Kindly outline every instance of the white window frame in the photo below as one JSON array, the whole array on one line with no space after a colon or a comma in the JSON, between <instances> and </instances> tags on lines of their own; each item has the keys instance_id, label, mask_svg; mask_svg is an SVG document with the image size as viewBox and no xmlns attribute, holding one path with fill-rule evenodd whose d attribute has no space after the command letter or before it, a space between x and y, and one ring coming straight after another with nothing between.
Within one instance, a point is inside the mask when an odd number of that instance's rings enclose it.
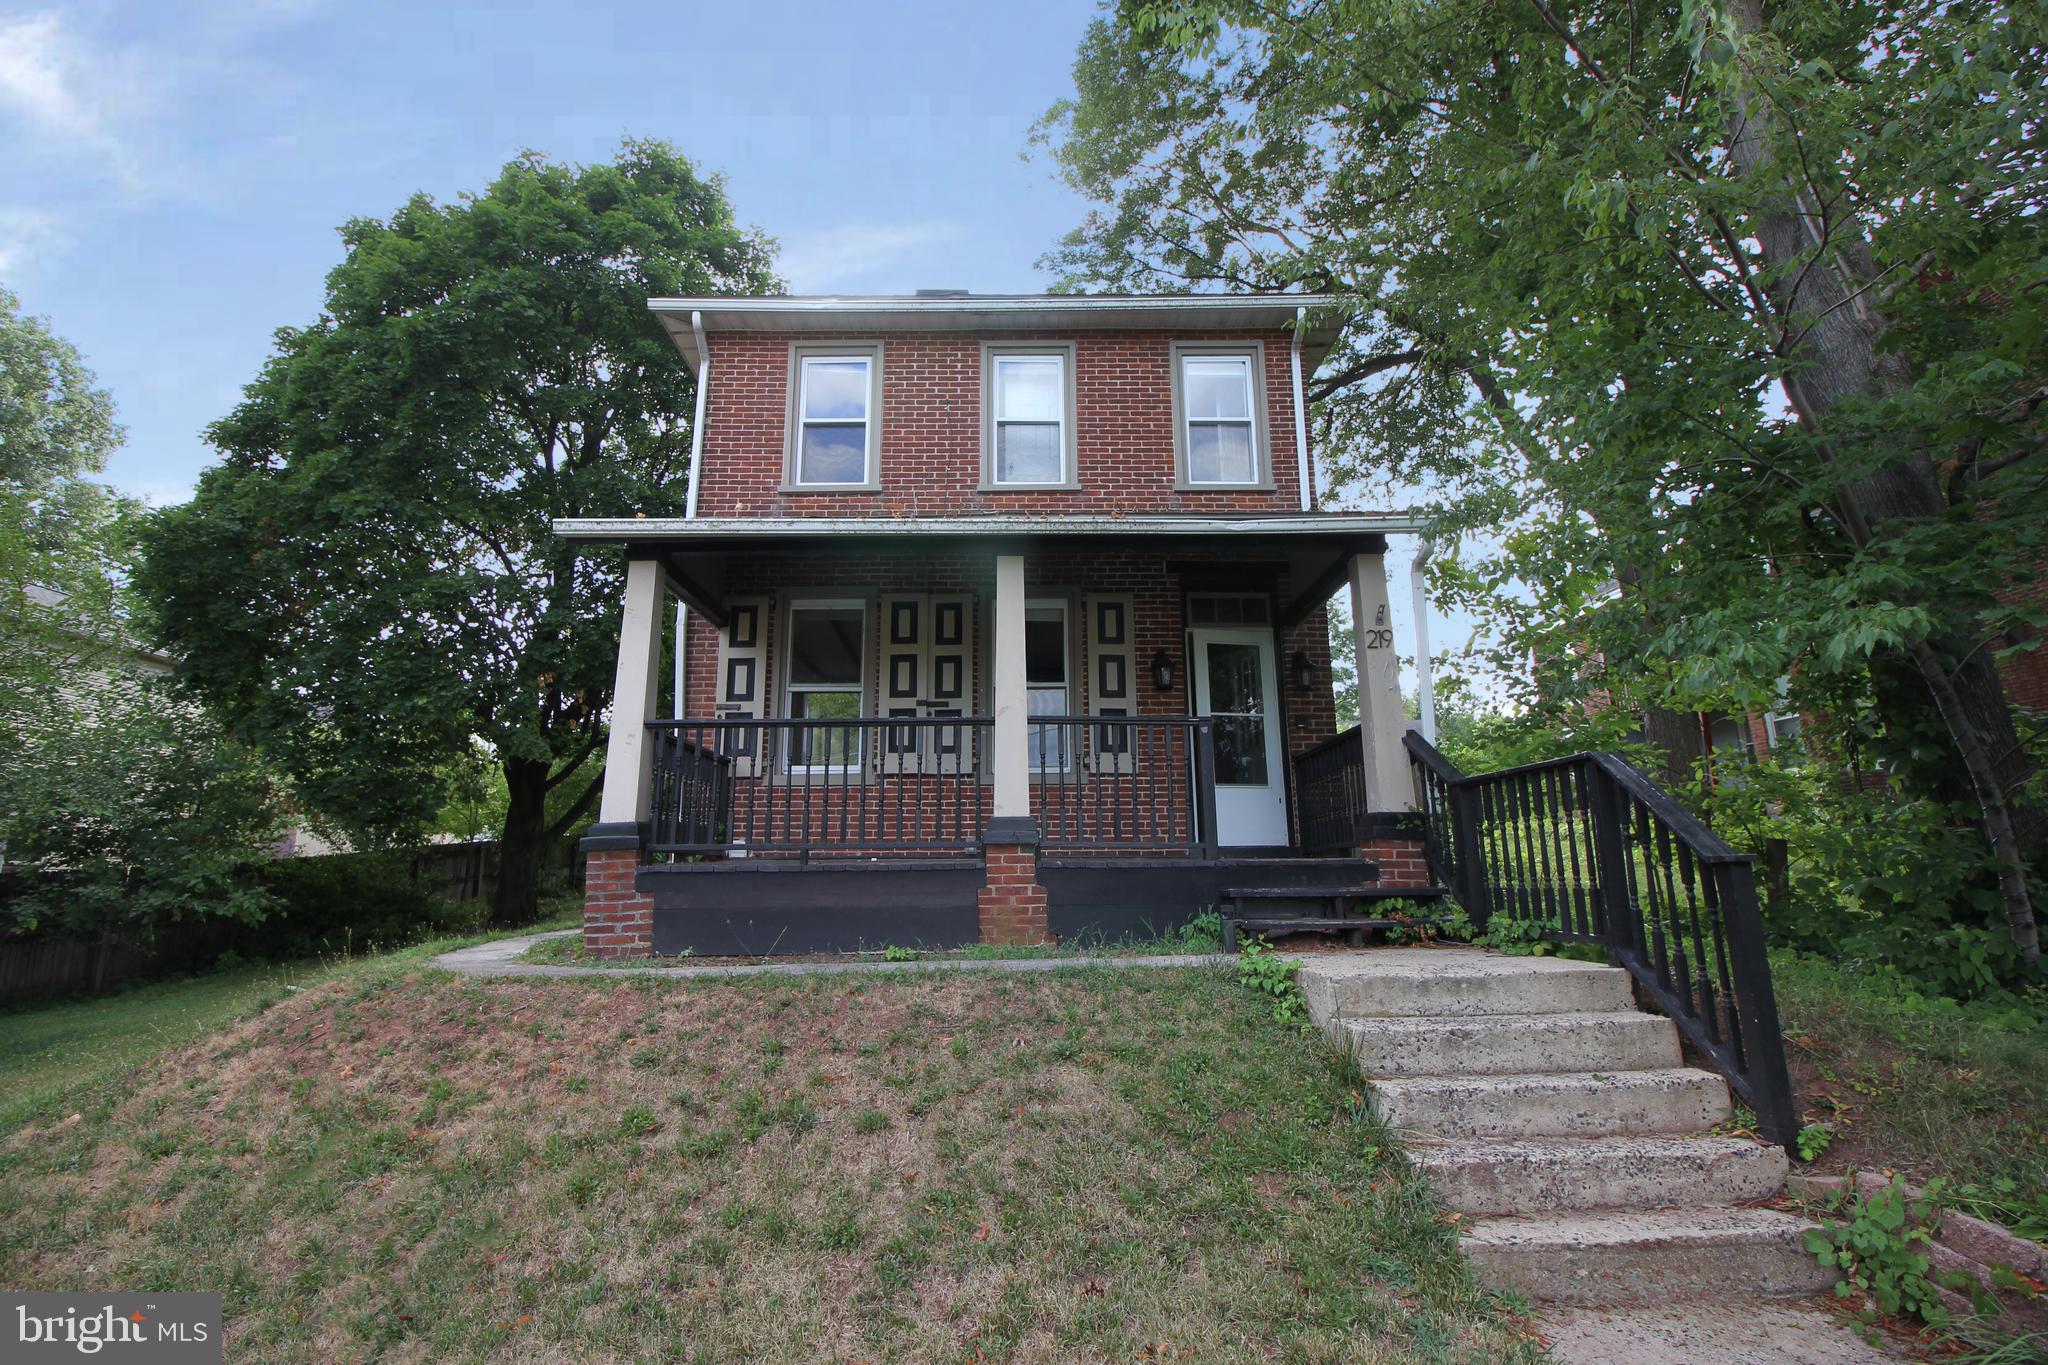
<instances>
[{"instance_id":1,"label":"white window frame","mask_svg":"<svg viewBox=\"0 0 2048 1365\"><path fill-rule=\"evenodd\" d=\"M794 493L879 491L880 481L883 351L881 341L842 343L792 343L790 350L783 491ZM868 388L865 427L863 479L849 482L803 481L800 476L803 435L807 420L804 416L805 361L816 359L840 359L863 358L868 365ZM851 425L851 419L816 419L816 425Z\"/></svg>"},{"instance_id":2,"label":"white window frame","mask_svg":"<svg viewBox=\"0 0 2048 1365\"><path fill-rule=\"evenodd\" d=\"M1072 601L1066 597L1027 598L1025 605L1027 623L1031 612L1041 610L1057 610L1060 614L1063 673L1061 689L1067 694L1063 715L1084 714L1076 704L1075 650L1073 637L1074 611ZM1040 747L1034 741L1030 745L1030 770L1033 775L1066 773L1072 769L1074 760L1069 741L1072 737L1066 729L1058 731L1060 749L1057 763L1040 763ZM1033 688L1029 680L1027 663L1026 693L1028 722L1029 696ZM1038 727L1027 723L1027 736Z\"/></svg>"},{"instance_id":3,"label":"white window frame","mask_svg":"<svg viewBox=\"0 0 2048 1365\"><path fill-rule=\"evenodd\" d=\"M982 471L981 492L1032 491L1072 491L1079 490L1076 433L1076 346L1071 342L983 343L981 349ZM1054 481L999 480L997 476L997 429L999 424L997 372L1000 360L1020 358L1056 359L1061 365L1062 415L1060 421L1061 478Z\"/></svg>"},{"instance_id":4,"label":"white window frame","mask_svg":"<svg viewBox=\"0 0 2048 1365\"><path fill-rule=\"evenodd\" d=\"M868 598L811 596L791 599L781 613L784 621L779 663L777 701L785 720L805 720L794 715L790 702L796 692L843 694L851 692L858 697L857 716L869 715L869 682L874 610ZM856 609L862 614L857 664L857 680L854 687L797 684L792 681L795 627L798 615L807 610L835 610ZM793 774L840 774L861 771L865 765L865 737L855 729L856 754L851 762L815 764L794 762L794 728L781 756L784 769Z\"/></svg>"},{"instance_id":5,"label":"white window frame","mask_svg":"<svg viewBox=\"0 0 2048 1365\"><path fill-rule=\"evenodd\" d=\"M1171 345L1171 379L1175 453L1175 488L1180 491L1274 491L1265 384L1265 350L1262 341L1208 343L1176 342ZM1248 423L1253 475L1250 481L1195 481L1191 476L1189 425L1185 401L1185 362L1195 357L1240 357L1246 360L1250 392Z\"/></svg>"}]
</instances>

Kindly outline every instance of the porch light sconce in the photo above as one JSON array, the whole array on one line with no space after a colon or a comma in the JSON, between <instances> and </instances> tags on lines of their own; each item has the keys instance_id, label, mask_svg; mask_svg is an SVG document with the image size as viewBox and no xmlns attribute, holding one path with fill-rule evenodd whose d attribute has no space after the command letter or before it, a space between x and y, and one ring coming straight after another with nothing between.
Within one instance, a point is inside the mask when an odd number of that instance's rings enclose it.
<instances>
[{"instance_id":1,"label":"porch light sconce","mask_svg":"<svg viewBox=\"0 0 2048 1365\"><path fill-rule=\"evenodd\" d=\"M1166 650L1162 648L1155 652L1151 662L1152 679L1156 689L1163 692L1174 690L1174 669L1172 661Z\"/></svg>"},{"instance_id":2,"label":"porch light sconce","mask_svg":"<svg viewBox=\"0 0 2048 1365\"><path fill-rule=\"evenodd\" d=\"M1314 678L1313 666L1305 651L1297 650L1293 655L1291 661L1291 682L1297 691L1307 691L1313 686Z\"/></svg>"}]
</instances>

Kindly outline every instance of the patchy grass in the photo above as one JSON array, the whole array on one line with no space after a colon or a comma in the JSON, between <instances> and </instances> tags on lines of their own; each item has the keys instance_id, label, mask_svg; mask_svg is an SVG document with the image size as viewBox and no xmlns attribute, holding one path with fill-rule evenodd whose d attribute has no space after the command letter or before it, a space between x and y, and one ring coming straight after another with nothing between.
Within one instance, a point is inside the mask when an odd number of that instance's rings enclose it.
<instances>
[{"instance_id":1,"label":"patchy grass","mask_svg":"<svg viewBox=\"0 0 2048 1365\"><path fill-rule=\"evenodd\" d=\"M1219 953L1220 943L1216 926L1199 922L1157 937L1110 940L1086 940L1050 945L978 944L946 949L907 949L885 945L869 951L752 957L667 956L626 959L589 957L579 936L549 939L534 944L519 956L525 962L577 965L678 967L740 963L783 962L906 962L960 960L998 960Z\"/></svg>"},{"instance_id":2,"label":"patchy grass","mask_svg":"<svg viewBox=\"0 0 2048 1365\"><path fill-rule=\"evenodd\" d=\"M1833 1124L1833 1139L1808 1169L1832 1173L1849 1169L1901 1171L1916 1183L1937 1175L1995 1196L2002 1182L2012 1182L2007 1209L1983 1203L1970 1210L2017 1224L2031 1200L2037 1216L2048 1211L2048 1016L2036 1007L1969 1005L1919 994L1896 978L1787 953L1773 956L1774 977L1795 1089L1809 1123Z\"/></svg>"},{"instance_id":3,"label":"patchy grass","mask_svg":"<svg viewBox=\"0 0 2048 1365\"><path fill-rule=\"evenodd\" d=\"M359 969L375 959L336 958L283 964L262 964L155 982L94 998L30 1004L0 1011L0 1130L11 1129L37 1109L61 1103L66 1095L104 1083L166 1047L187 1043L337 974ZM498 933L422 944L391 960L417 960L463 944L503 936ZM551 913L540 929L565 928L580 922L580 902L548 904Z\"/></svg>"},{"instance_id":4,"label":"patchy grass","mask_svg":"<svg viewBox=\"0 0 2048 1365\"><path fill-rule=\"evenodd\" d=\"M1469 1284L1449 1228L1362 1107L1349 1076L1215 968L831 979L462 981L401 960L339 975L97 1089L75 1109L45 1105L0 1141L0 1282L23 1290L96 1284L225 1292L232 1356L269 1359L866 1359L1535 1360L1536 1350L1505 1314Z\"/></svg>"}]
</instances>

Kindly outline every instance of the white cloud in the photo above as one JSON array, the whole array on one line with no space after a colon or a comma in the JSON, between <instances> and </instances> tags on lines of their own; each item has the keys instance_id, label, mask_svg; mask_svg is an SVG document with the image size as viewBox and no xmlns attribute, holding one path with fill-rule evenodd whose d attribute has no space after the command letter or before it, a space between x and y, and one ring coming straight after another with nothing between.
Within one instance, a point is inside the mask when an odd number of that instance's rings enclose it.
<instances>
[{"instance_id":1,"label":"white cloud","mask_svg":"<svg viewBox=\"0 0 2048 1365\"><path fill-rule=\"evenodd\" d=\"M94 52L67 28L60 14L45 13L0 22L0 107L18 116L31 135L52 145L50 150L87 151L97 156L124 183L135 188L141 179L139 159L118 128L135 109L135 99L147 88L132 61Z\"/></svg>"},{"instance_id":2,"label":"white cloud","mask_svg":"<svg viewBox=\"0 0 2048 1365\"><path fill-rule=\"evenodd\" d=\"M44 211L0 208L0 279L19 275L34 262L60 251L66 245L59 215Z\"/></svg>"},{"instance_id":3,"label":"white cloud","mask_svg":"<svg viewBox=\"0 0 2048 1365\"><path fill-rule=\"evenodd\" d=\"M876 277L943 243L957 239L964 232L959 224L945 221L928 221L894 224L849 224L788 235L779 266L794 293L855 292L876 286ZM908 292L898 281L895 286L899 292Z\"/></svg>"}]
</instances>

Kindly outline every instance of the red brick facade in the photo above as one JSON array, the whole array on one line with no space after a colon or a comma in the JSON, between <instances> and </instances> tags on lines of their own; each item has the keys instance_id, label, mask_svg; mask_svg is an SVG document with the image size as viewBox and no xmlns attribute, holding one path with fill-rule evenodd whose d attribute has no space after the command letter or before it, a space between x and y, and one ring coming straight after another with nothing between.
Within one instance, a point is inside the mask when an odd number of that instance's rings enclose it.
<instances>
[{"instance_id":1,"label":"red brick facade","mask_svg":"<svg viewBox=\"0 0 2048 1365\"><path fill-rule=\"evenodd\" d=\"M1379 866L1379 884L1387 887L1425 889L1435 885L1436 879L1431 873L1421 843L1415 839L1381 838L1367 841L1359 850L1360 856L1375 859Z\"/></svg>"},{"instance_id":2,"label":"red brick facade","mask_svg":"<svg viewBox=\"0 0 2048 1365\"><path fill-rule=\"evenodd\" d=\"M800 338L770 334L721 334L713 337L698 511L702 517L760 517L1012 514L1082 515L1087 514L1300 512L1301 502L1294 434L1289 339L1285 332L1242 334L1085 332L1070 336L1005 332L1001 341L1055 340L1074 344L1076 490L985 491L981 490L981 338L954 334L893 334L881 339L880 491L783 492L792 346ZM1264 424L1259 441L1275 487L1270 491L1176 491L1171 356L1176 341L1258 341L1263 347Z\"/></svg>"},{"instance_id":3,"label":"red brick facade","mask_svg":"<svg viewBox=\"0 0 2048 1365\"><path fill-rule=\"evenodd\" d=\"M587 855L584 889L584 945L589 956L603 958L647 957L652 951L652 898L635 889L640 856L636 849L595 851Z\"/></svg>"}]
</instances>

